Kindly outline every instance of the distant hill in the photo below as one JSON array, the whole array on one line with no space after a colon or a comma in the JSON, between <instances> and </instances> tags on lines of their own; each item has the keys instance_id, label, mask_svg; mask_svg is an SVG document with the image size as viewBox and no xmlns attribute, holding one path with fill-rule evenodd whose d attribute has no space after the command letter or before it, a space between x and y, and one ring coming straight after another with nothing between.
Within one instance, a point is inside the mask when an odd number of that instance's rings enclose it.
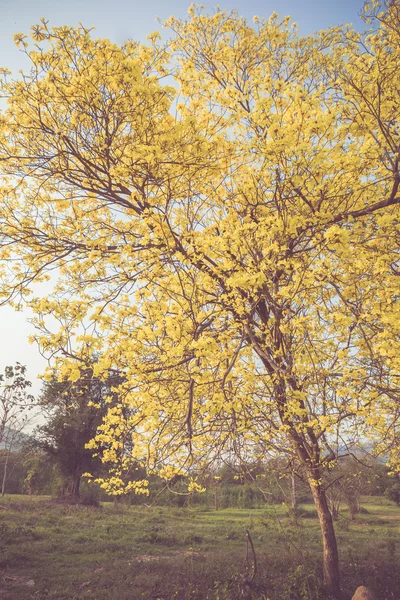
<instances>
[{"instance_id":1,"label":"distant hill","mask_svg":"<svg viewBox=\"0 0 400 600\"><path fill-rule=\"evenodd\" d=\"M367 459L374 456L373 450L375 446L371 443L366 442L364 445L356 444L350 447L344 446L341 448L339 448L339 457L348 455L350 451L350 453L360 460ZM376 456L375 459L378 462L384 464L387 462L388 458L387 454L383 454L385 455Z\"/></svg>"}]
</instances>

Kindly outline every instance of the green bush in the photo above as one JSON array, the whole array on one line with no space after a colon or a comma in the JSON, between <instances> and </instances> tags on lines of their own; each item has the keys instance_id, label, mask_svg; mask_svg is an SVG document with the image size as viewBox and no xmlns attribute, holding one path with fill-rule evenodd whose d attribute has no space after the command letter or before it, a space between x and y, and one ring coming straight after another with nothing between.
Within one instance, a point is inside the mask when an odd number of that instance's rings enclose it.
<instances>
[{"instance_id":1,"label":"green bush","mask_svg":"<svg viewBox=\"0 0 400 600\"><path fill-rule=\"evenodd\" d=\"M400 506L400 482L396 482L386 489L385 494L388 499L396 503L397 506Z\"/></svg>"}]
</instances>

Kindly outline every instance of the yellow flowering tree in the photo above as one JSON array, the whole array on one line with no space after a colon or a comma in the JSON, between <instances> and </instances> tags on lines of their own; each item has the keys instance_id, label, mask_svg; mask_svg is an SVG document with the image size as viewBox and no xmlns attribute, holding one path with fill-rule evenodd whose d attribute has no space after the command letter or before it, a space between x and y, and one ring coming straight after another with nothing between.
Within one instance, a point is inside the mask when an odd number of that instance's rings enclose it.
<instances>
[{"instance_id":1,"label":"yellow flowering tree","mask_svg":"<svg viewBox=\"0 0 400 600\"><path fill-rule=\"evenodd\" d=\"M94 375L106 377L111 368L124 374L119 406L112 406L93 444L108 448L104 459L111 467L110 489L117 494L130 461L139 461L168 479L189 470L189 490L200 489L190 467L235 454L245 459L284 445L293 453L309 481L321 525L325 584L333 597L340 594L338 553L322 470L336 458L337 448L369 434L388 446L394 468L399 462L398 404L399 352L399 164L400 14L395 2L383 8L376 2L364 9L369 31L363 36L344 26L301 38L288 18L256 19L252 26L235 12L209 15L192 8L186 21L169 19L172 38L165 48L153 33L147 46L128 41L123 47L93 37L86 28L49 28L45 21L32 28L33 49L21 33L15 39L32 60L31 72L14 81L5 70L1 86L9 106L0 116L2 298L6 302L27 302L34 308L38 342L43 351L59 355L63 376L74 381L95 351L101 355ZM49 297L33 296L34 283L47 280L55 286Z\"/></svg>"}]
</instances>

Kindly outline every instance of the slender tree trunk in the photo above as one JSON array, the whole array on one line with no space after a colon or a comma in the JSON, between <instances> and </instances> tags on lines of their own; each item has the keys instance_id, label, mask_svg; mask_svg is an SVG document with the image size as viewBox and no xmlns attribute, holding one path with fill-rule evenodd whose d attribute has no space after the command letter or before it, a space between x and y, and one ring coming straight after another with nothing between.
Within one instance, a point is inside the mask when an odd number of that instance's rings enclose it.
<instances>
[{"instance_id":1,"label":"slender tree trunk","mask_svg":"<svg viewBox=\"0 0 400 600\"><path fill-rule=\"evenodd\" d=\"M217 511L219 508L219 501L218 492L218 488L215 488L214 501L214 509Z\"/></svg>"},{"instance_id":2,"label":"slender tree trunk","mask_svg":"<svg viewBox=\"0 0 400 600\"><path fill-rule=\"evenodd\" d=\"M331 504L331 511L332 517L334 521L337 521L339 517L339 503L337 503L333 501Z\"/></svg>"},{"instance_id":3,"label":"slender tree trunk","mask_svg":"<svg viewBox=\"0 0 400 600\"><path fill-rule=\"evenodd\" d=\"M8 452L5 459L3 475L2 482L2 489L1 491L3 497L5 494L5 488L7 476L8 466L8 462L10 454L10 452Z\"/></svg>"},{"instance_id":4,"label":"slender tree trunk","mask_svg":"<svg viewBox=\"0 0 400 600\"><path fill-rule=\"evenodd\" d=\"M339 563L337 544L334 528L332 516L329 509L325 491L320 485L316 485L316 481L313 477L309 476L309 481L320 524L323 547L323 565L324 583L329 594L336 598L341 598L340 582Z\"/></svg>"},{"instance_id":5,"label":"slender tree trunk","mask_svg":"<svg viewBox=\"0 0 400 600\"><path fill-rule=\"evenodd\" d=\"M295 514L297 507L297 500L296 485L296 481L294 472L292 472L291 475L291 500L292 508Z\"/></svg>"}]
</instances>

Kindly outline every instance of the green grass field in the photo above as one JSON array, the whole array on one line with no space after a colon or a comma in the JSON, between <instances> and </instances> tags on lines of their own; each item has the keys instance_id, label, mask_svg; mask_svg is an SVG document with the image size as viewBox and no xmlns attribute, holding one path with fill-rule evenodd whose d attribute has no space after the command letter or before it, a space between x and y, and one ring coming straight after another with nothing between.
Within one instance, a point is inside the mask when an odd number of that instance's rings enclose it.
<instances>
[{"instance_id":1,"label":"green grass field","mask_svg":"<svg viewBox=\"0 0 400 600\"><path fill-rule=\"evenodd\" d=\"M324 597L321 586L320 543L317 519L311 506L302 506L302 516L297 525L292 524L283 507L270 506L254 510L232 509L209 511L155 507L115 507L107 503L98 508L57 504L44 497L6 496L0 500L0 600L173 600L232 600L236 599L313 600ZM400 600L400 508L380 498L365 498L363 511L355 522L349 521L345 512L336 526L342 566L344 597L349 599L358 585L369 585L377 594L377 600ZM253 557L246 541L246 528L250 531L256 552L257 571L252 582Z\"/></svg>"}]
</instances>

